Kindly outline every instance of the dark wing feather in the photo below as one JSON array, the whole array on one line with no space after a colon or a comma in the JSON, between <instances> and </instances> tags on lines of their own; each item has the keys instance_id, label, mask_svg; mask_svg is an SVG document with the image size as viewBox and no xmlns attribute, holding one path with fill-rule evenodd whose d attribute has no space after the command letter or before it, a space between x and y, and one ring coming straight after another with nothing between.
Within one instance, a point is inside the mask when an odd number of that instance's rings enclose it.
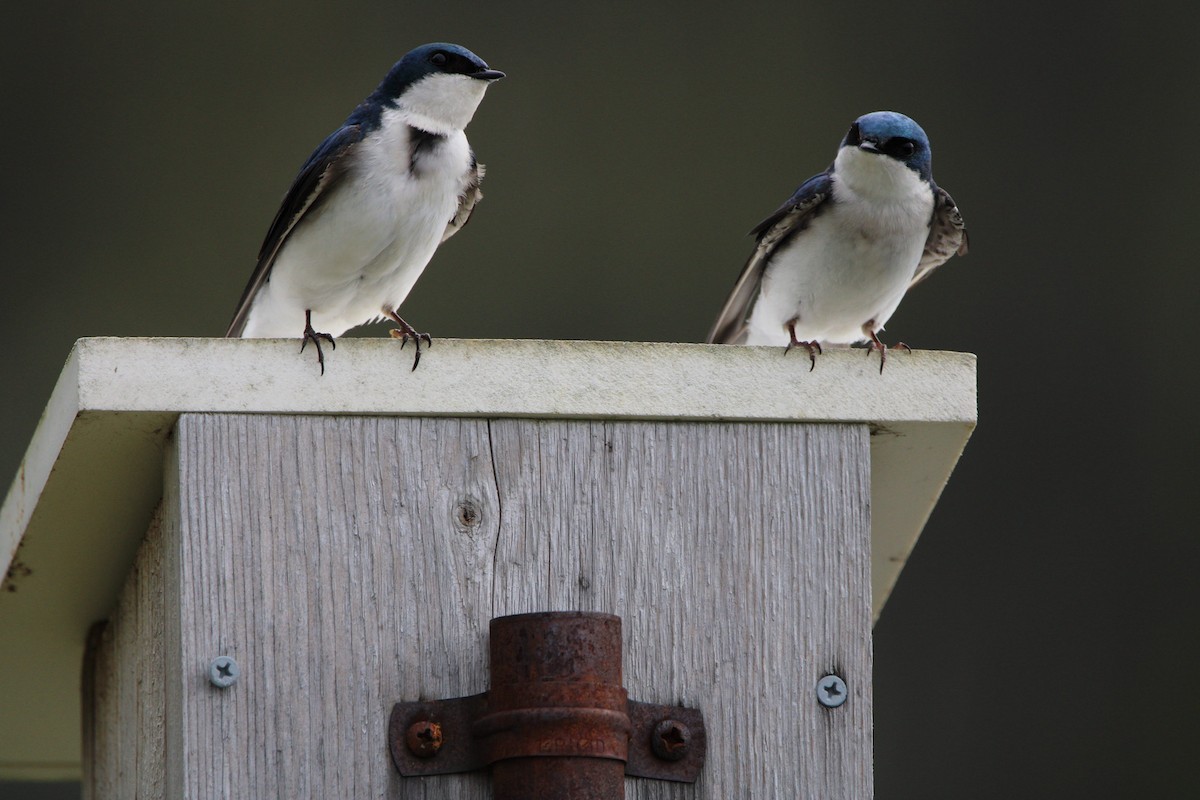
<instances>
[{"instance_id":1,"label":"dark wing feather","mask_svg":"<svg viewBox=\"0 0 1200 800\"><path fill-rule=\"evenodd\" d=\"M786 203L752 230L750 234L758 236L756 247L743 270L707 338L708 343L739 344L745 340L747 330L746 323L752 306L758 294L766 265L777 247L796 233L804 229L830 195L831 179L828 172L816 175L801 185Z\"/></svg>"},{"instance_id":2,"label":"dark wing feather","mask_svg":"<svg viewBox=\"0 0 1200 800\"><path fill-rule=\"evenodd\" d=\"M467 174L467 183L459 197L459 203L453 218L449 221L440 241L444 242L467 224L477 204L483 196L480 186L486 170L484 165L478 164L472 152L471 164Z\"/></svg>"},{"instance_id":3,"label":"dark wing feather","mask_svg":"<svg viewBox=\"0 0 1200 800\"><path fill-rule=\"evenodd\" d=\"M946 191L940 188L935 188L934 210L924 251L909 288L928 277L931 272L955 255L964 256L968 251L968 238L963 218L953 199Z\"/></svg>"},{"instance_id":4,"label":"dark wing feather","mask_svg":"<svg viewBox=\"0 0 1200 800\"><path fill-rule=\"evenodd\" d=\"M256 267L244 291L233 319L226 333L226 337L239 337L244 329L251 304L258 291L267 280L277 256L292 231L304 216L316 209L345 173L343 158L350 149L363 138L361 124L344 125L328 137L310 156L299 172L283 201L270 227L260 250Z\"/></svg>"}]
</instances>

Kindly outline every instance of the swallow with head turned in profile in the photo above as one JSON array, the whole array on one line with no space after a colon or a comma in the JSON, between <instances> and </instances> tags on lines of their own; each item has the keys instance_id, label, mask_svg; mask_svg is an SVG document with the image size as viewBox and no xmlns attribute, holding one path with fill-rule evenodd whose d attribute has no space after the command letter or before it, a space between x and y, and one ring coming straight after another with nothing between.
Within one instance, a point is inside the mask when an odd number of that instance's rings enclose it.
<instances>
[{"instance_id":1,"label":"swallow with head turned in profile","mask_svg":"<svg viewBox=\"0 0 1200 800\"><path fill-rule=\"evenodd\" d=\"M414 49L397 62L374 91L309 157L291 186L265 237L255 269L225 336L250 338L302 336L302 349L312 341L324 374L323 340L335 347L334 338L355 326L390 318L398 327L390 335L415 345L414 370L419 362L422 342L431 345L430 334L419 333L396 313L439 245L465 225L481 197L480 184L484 172L463 134L490 84L505 76L462 46L437 42Z\"/></svg>"},{"instance_id":2,"label":"swallow with head turned in profile","mask_svg":"<svg viewBox=\"0 0 1200 800\"><path fill-rule=\"evenodd\" d=\"M830 168L804 182L786 203L751 232L758 238L756 247L707 338L710 343L785 346L785 353L798 346L807 349L813 369L823 344L868 343L868 350L879 350L881 373L888 353L878 336L908 290L953 256L967 254L968 240L962 216L950 195L933 182L929 138L916 122L900 113L884 111L863 115L851 125Z\"/></svg>"}]
</instances>

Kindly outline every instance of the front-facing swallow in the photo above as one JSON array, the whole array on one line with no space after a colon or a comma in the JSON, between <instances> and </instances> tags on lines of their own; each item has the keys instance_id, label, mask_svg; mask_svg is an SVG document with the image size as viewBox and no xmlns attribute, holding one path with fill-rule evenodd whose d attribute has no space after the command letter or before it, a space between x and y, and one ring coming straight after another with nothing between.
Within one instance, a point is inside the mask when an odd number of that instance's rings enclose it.
<instances>
[{"instance_id":1,"label":"front-facing swallow","mask_svg":"<svg viewBox=\"0 0 1200 800\"><path fill-rule=\"evenodd\" d=\"M851 125L830 168L804 182L785 204L753 230L758 243L709 335L708 342L806 348L813 367L822 344L850 344L866 341L871 349L879 349L881 372L886 359L886 347L877 336L909 289L954 255L967 253L967 237L962 217L951 196L933 182L929 138L916 122L900 113L883 111L864 115Z\"/></svg>"},{"instance_id":2,"label":"front-facing swallow","mask_svg":"<svg viewBox=\"0 0 1200 800\"><path fill-rule=\"evenodd\" d=\"M415 48L394 65L376 89L309 157L291 186L265 237L257 264L225 336L250 338L302 336L303 345L314 343L323 374L322 339L330 343L351 327L388 318L400 326L390 334L415 345L414 370L419 362L422 341L431 342L396 313L441 242L465 226L482 194L479 187L485 168L477 163L464 132L490 83L505 76L468 50L455 44L435 43Z\"/></svg>"}]
</instances>

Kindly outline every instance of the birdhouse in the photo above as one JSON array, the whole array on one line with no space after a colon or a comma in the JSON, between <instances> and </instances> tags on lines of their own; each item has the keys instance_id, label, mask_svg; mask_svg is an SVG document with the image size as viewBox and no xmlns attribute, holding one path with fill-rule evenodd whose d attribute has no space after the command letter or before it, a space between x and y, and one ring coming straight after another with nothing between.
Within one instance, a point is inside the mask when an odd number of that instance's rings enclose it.
<instances>
[{"instance_id":1,"label":"birdhouse","mask_svg":"<svg viewBox=\"0 0 1200 800\"><path fill-rule=\"evenodd\" d=\"M455 798L489 797L502 772L533 786L554 768L575 780L593 765L615 769L627 795L695 797L868 797L872 791L871 629L976 423L975 357L941 352L894 353L884 371L860 350L827 351L815 365L774 348L593 342L436 340L414 372L394 340L340 340L322 375L292 340L84 339L75 345L0 512L0 562L7 566L0 605L0 779L81 778L92 797L402 797L410 791Z\"/></svg>"}]
</instances>

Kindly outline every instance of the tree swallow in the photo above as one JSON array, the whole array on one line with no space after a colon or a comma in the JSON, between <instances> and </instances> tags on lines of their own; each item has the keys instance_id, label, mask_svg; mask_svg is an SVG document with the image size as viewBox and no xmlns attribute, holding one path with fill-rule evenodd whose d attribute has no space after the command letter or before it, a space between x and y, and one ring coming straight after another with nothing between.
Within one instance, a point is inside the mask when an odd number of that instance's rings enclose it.
<instances>
[{"instance_id":1,"label":"tree swallow","mask_svg":"<svg viewBox=\"0 0 1200 800\"><path fill-rule=\"evenodd\" d=\"M390 334L416 346L413 370L419 362L422 341L431 344L430 334L419 333L396 313L439 245L466 224L482 194L479 187L485 169L476 160L464 133L489 84L505 76L461 46L436 42L413 49L392 67L381 83L309 157L292 184L267 233L256 266L225 336L230 337L303 337L301 351L311 340L324 373L321 339L331 343L349 328L387 318L399 325Z\"/></svg>"},{"instance_id":2,"label":"tree swallow","mask_svg":"<svg viewBox=\"0 0 1200 800\"><path fill-rule=\"evenodd\" d=\"M813 369L822 344L849 344L866 341L869 349L879 349L881 373L888 350L877 336L909 289L954 255L967 253L968 241L962 217L951 196L933 182L929 138L916 122L900 113L883 111L863 115L851 125L830 168L804 182L786 203L752 231L758 243L708 337L710 343L786 346L785 353L800 345L808 351Z\"/></svg>"}]
</instances>

